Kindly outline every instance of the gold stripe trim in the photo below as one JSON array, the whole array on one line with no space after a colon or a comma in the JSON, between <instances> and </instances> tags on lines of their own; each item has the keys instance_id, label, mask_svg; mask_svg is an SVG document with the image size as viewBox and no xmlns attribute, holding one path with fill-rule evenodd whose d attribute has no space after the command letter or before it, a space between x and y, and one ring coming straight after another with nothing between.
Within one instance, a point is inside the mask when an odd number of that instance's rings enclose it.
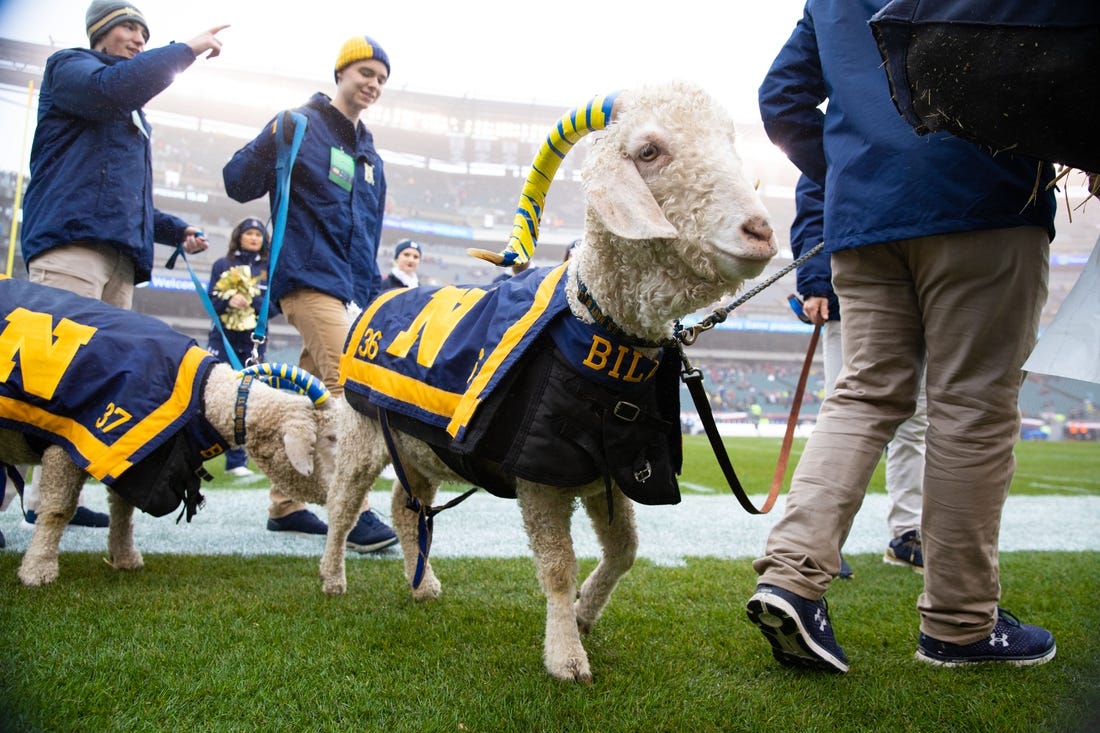
<instances>
[{"instance_id":1,"label":"gold stripe trim","mask_svg":"<svg viewBox=\"0 0 1100 733\"><path fill-rule=\"evenodd\" d=\"M471 381L460 402L454 411L452 419L446 428L448 433L453 437L466 426L480 404L483 391L502 363L550 304L558 283L566 271L568 263L563 263L550 272L539 286L532 305L524 315L507 329L496 347L486 358L476 375Z\"/></svg>"}]
</instances>

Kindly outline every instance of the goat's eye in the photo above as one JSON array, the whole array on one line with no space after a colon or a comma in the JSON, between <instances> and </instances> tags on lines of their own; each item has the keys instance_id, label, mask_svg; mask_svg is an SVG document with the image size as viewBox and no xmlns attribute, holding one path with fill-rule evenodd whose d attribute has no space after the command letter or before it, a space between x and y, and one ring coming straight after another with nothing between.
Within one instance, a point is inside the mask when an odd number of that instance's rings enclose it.
<instances>
[{"instance_id":1,"label":"goat's eye","mask_svg":"<svg viewBox=\"0 0 1100 733\"><path fill-rule=\"evenodd\" d=\"M646 162L650 162L656 159L659 154L659 150L657 146L652 143L646 143L640 150L638 156L639 160Z\"/></svg>"}]
</instances>

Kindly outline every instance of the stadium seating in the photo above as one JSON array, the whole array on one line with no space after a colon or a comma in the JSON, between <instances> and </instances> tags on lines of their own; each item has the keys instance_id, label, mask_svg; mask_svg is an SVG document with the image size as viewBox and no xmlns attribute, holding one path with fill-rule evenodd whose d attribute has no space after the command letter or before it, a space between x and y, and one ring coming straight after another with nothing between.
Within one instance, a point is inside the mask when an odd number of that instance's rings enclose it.
<instances>
[{"instance_id":1,"label":"stadium seating","mask_svg":"<svg viewBox=\"0 0 1100 733\"><path fill-rule=\"evenodd\" d=\"M500 249L506 242L526 171L540 142L566 109L529 103L447 97L388 88L382 101L364 115L385 161L389 195L379 263L388 272L393 242L412 236L425 245L421 275L426 284L487 283L498 273L492 267L465 254L467 246ZM189 261L204 280L213 261L223 254L232 227L244 216L267 217L267 201L241 205L225 196L221 178L222 165L276 112L263 94L250 93L223 104L202 106L198 115L193 101L171 86L146 107L153 128L156 207L183 217L206 232L212 247ZM785 297L796 289L792 272L731 313L729 322L702 335L689 352L697 366L707 366L707 388L718 409L743 409L759 400L767 413L786 414L809 336L792 316ZM1042 320L1047 324L1074 282L1100 230L1100 201L1083 202L1082 183L1070 176L1060 209L1050 282L1050 298ZM786 232L793 213L793 188L798 173L768 142L759 122L740 122L741 149L746 165L760 180L760 189L780 239L781 253L755 282L761 282L791 262ZM580 234L583 198L577 176L587 143L583 141L566 157L550 190L543 215L538 265L560 263L566 245ZM154 286L138 290L134 307L161 317L204 343L209 322L184 270L165 270L168 248L158 248ZM0 92L7 98L25 100L28 81L38 86L49 46L0 39ZM300 102L332 80L310 80L198 65L187 73L201 84L256 89L277 87ZM1078 383L1032 376L1020 398L1024 415L1083 410L1088 391ZM291 363L296 359L298 338L289 325L273 322L269 352ZM0 171L0 232L8 242L16 187L16 174ZM803 412L813 415L823 391L819 374L812 375ZM16 248L15 274L25 271Z\"/></svg>"}]
</instances>

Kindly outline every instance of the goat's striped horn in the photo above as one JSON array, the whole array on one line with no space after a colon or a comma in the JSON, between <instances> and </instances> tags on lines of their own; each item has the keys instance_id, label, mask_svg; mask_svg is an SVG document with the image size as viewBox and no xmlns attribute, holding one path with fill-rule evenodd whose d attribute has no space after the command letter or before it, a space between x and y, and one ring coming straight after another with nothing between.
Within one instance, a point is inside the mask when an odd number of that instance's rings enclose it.
<instances>
[{"instance_id":1,"label":"goat's striped horn","mask_svg":"<svg viewBox=\"0 0 1100 733\"><path fill-rule=\"evenodd\" d=\"M537 241L540 220L547 192L561 162L576 142L591 132L604 129L611 121L613 105L619 93L595 97L585 105L568 112L550 132L537 153L523 188L513 223L512 232L507 247L499 253L473 248L467 250L468 254L501 266L525 263L533 256Z\"/></svg>"},{"instance_id":2,"label":"goat's striped horn","mask_svg":"<svg viewBox=\"0 0 1100 733\"><path fill-rule=\"evenodd\" d=\"M330 397L330 393L321 380L301 368L283 363L261 363L245 368L239 372L240 377L249 374L274 387L307 395L315 405L321 405Z\"/></svg>"}]
</instances>

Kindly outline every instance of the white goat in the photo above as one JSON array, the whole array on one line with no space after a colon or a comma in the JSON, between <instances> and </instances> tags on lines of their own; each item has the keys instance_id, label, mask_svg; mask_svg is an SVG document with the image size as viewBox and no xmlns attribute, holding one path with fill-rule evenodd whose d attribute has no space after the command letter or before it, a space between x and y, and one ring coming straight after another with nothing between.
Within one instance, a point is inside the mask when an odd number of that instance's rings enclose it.
<instances>
[{"instance_id":1,"label":"white goat","mask_svg":"<svg viewBox=\"0 0 1100 733\"><path fill-rule=\"evenodd\" d=\"M569 312L580 322L592 324L596 318L578 295L581 282L604 315L637 343L669 340L676 320L737 290L745 279L758 275L777 250L765 209L744 175L735 147L735 129L731 118L702 90L682 82L622 93L616 101L612 122L586 156L582 174L587 200L584 243L574 251L565 276ZM556 678L591 682L590 664L579 634L594 626L619 578L633 565L638 541L631 502L617 487L608 494L602 479L566 488L517 477L515 489L547 607L544 653L545 668ZM321 568L324 592L337 595L346 591L345 538L355 522L363 496L386 463L380 422L351 409L344 399L336 404L341 459L328 501L330 527ZM408 491L429 507L442 480L457 480L428 444L395 429L396 456L408 477ZM570 521L576 498L585 506L601 545L602 557L577 594L578 567L570 535ZM395 481L391 516L401 542L407 579L412 583L418 562L418 515L406 508L406 491ZM442 588L429 562L424 563L422 582L412 590L416 599L438 598ZM654 356L658 350L639 345L638 351Z\"/></svg>"},{"instance_id":2,"label":"white goat","mask_svg":"<svg viewBox=\"0 0 1100 733\"><path fill-rule=\"evenodd\" d=\"M245 444L248 454L267 475L280 477L280 486L292 497L305 501L323 503L326 497L325 489L335 461L336 434L332 426L332 411L316 408L308 397L273 388L256 380L249 391L245 424ZM22 432L0 428L0 462L12 465L41 463L40 498L33 534L17 575L23 583L33 586L51 583L59 577L58 554L61 535L76 509L79 495L87 475L60 446L50 445L40 456L29 448ZM202 394L204 416L227 442L233 445L235 404L240 380L236 372L226 364L212 366ZM133 505L112 490L108 490L110 521L108 533L108 563L118 570L135 570L143 568L143 559L133 540Z\"/></svg>"}]
</instances>

